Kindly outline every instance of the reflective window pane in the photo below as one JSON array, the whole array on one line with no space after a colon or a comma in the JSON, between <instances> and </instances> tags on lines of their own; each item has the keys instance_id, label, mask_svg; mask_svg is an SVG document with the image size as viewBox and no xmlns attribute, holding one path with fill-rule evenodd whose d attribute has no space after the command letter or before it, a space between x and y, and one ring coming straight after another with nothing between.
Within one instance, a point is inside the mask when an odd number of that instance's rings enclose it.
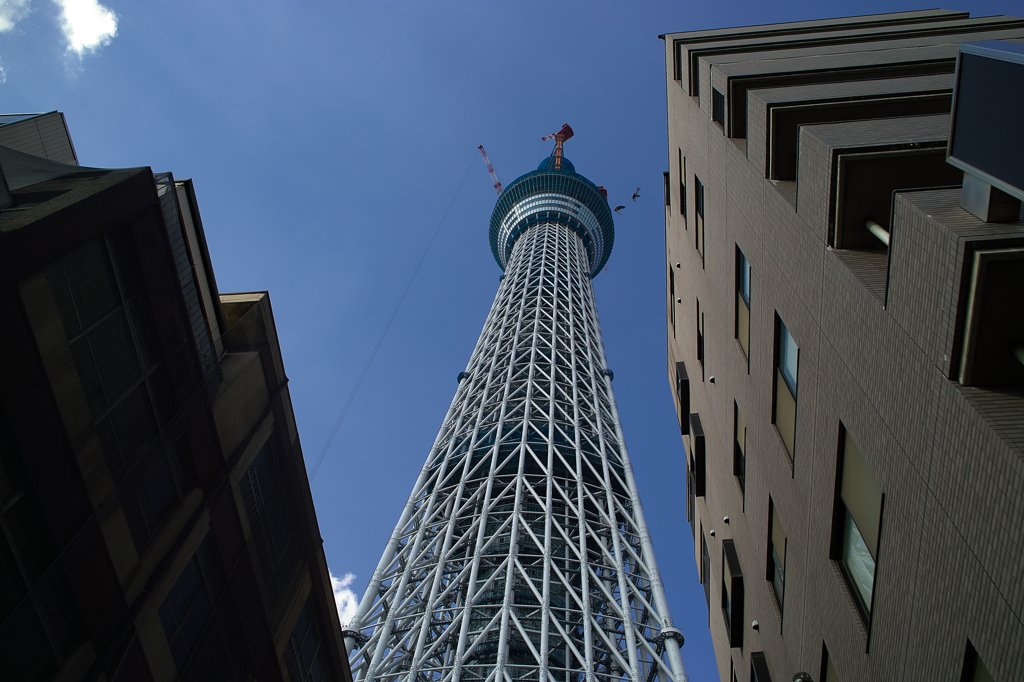
<instances>
[{"instance_id":1,"label":"reflective window pane","mask_svg":"<svg viewBox=\"0 0 1024 682\"><path fill-rule=\"evenodd\" d=\"M795 397L797 391L798 348L791 335L785 325L780 322L779 343L779 357L778 361L780 370Z\"/></svg>"},{"instance_id":2,"label":"reflective window pane","mask_svg":"<svg viewBox=\"0 0 1024 682\"><path fill-rule=\"evenodd\" d=\"M61 260L67 280L68 287L82 327L87 328L120 303L105 249L100 239L94 239L66 256Z\"/></svg>"},{"instance_id":3,"label":"reflective window pane","mask_svg":"<svg viewBox=\"0 0 1024 682\"><path fill-rule=\"evenodd\" d=\"M851 514L846 510L843 537L841 563L845 569L866 613L870 613L875 567L875 562Z\"/></svg>"}]
</instances>

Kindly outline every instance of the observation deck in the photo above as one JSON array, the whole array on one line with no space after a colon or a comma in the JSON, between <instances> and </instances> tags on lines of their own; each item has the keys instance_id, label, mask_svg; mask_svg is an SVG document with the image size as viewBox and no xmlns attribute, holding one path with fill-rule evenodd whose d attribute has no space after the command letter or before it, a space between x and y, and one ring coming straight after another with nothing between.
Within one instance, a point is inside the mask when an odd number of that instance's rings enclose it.
<instances>
[{"instance_id":1,"label":"observation deck","mask_svg":"<svg viewBox=\"0 0 1024 682\"><path fill-rule=\"evenodd\" d=\"M555 156L543 160L536 170L519 177L504 189L493 210L490 222L489 237L492 253L499 266L504 270L519 236L532 226L541 223L559 223L567 226L580 235L587 250L591 279L601 272L609 258L614 240L614 228L612 214L606 198L594 183L576 172L572 163L563 156L560 169L555 169Z\"/></svg>"}]
</instances>

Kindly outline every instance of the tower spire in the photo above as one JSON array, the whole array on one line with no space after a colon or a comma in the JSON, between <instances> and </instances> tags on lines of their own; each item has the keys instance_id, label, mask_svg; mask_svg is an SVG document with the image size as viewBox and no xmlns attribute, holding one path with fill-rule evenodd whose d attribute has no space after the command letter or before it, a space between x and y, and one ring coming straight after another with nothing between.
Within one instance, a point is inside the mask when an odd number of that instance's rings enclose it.
<instances>
[{"instance_id":1,"label":"tower spire","mask_svg":"<svg viewBox=\"0 0 1024 682\"><path fill-rule=\"evenodd\" d=\"M617 413L591 282L610 256L614 233L606 198L561 155L561 144L573 134L567 124L556 136L556 157L511 183L500 196L491 217L490 246L505 273L481 333L435 441L352 622L344 632L356 682L654 682L686 682L680 651L682 636L672 623Z\"/></svg>"}]
</instances>

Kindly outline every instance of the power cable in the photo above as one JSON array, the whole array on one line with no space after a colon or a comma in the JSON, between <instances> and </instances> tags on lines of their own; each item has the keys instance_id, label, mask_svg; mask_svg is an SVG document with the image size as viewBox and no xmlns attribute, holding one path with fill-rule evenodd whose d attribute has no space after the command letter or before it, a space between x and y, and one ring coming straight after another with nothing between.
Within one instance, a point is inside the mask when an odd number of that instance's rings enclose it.
<instances>
[{"instance_id":1,"label":"power cable","mask_svg":"<svg viewBox=\"0 0 1024 682\"><path fill-rule=\"evenodd\" d=\"M312 483L347 413L390 329L424 262L467 178L478 154L474 149L473 158L424 250L386 324L344 405L339 416L310 473L309 479Z\"/></svg>"}]
</instances>

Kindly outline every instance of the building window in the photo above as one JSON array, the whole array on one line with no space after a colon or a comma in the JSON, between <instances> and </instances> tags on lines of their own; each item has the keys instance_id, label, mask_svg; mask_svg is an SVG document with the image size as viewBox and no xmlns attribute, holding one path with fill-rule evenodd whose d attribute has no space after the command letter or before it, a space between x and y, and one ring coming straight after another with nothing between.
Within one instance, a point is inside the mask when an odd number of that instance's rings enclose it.
<instances>
[{"instance_id":1,"label":"building window","mask_svg":"<svg viewBox=\"0 0 1024 682\"><path fill-rule=\"evenodd\" d=\"M286 650L286 662L292 682L318 682L329 679L325 654L323 649L321 636L313 612L311 600L307 599L291 635Z\"/></svg>"},{"instance_id":2,"label":"building window","mask_svg":"<svg viewBox=\"0 0 1024 682\"><path fill-rule=\"evenodd\" d=\"M704 353L705 349L704 338L704 313L699 298L696 299L696 330L697 334L696 345L696 353L698 362L701 367L702 381L704 381Z\"/></svg>"},{"instance_id":3,"label":"building window","mask_svg":"<svg viewBox=\"0 0 1024 682\"><path fill-rule=\"evenodd\" d=\"M995 678L989 671L975 649L971 642L968 639L966 653L961 678L961 682L994 682Z\"/></svg>"},{"instance_id":4,"label":"building window","mask_svg":"<svg viewBox=\"0 0 1024 682\"><path fill-rule=\"evenodd\" d=\"M699 414L693 413L689 417L690 425L690 430L688 447L690 458L690 470L695 482L694 491L696 497L705 497L706 479L706 451L705 438Z\"/></svg>"},{"instance_id":5,"label":"building window","mask_svg":"<svg viewBox=\"0 0 1024 682\"><path fill-rule=\"evenodd\" d=\"M199 650L203 636L212 617L224 579L222 567L216 555L217 551L212 539L212 534L208 534L196 553L186 565L158 611L159 616L179 677L183 674L189 661ZM219 633L214 636L219 639ZM213 644L207 647L213 649Z\"/></svg>"},{"instance_id":6,"label":"building window","mask_svg":"<svg viewBox=\"0 0 1024 682\"><path fill-rule=\"evenodd\" d=\"M744 356L747 360L749 369L750 312L750 265L744 254L737 246L736 251L736 304L735 337L738 341Z\"/></svg>"},{"instance_id":7,"label":"building window","mask_svg":"<svg viewBox=\"0 0 1024 682\"><path fill-rule=\"evenodd\" d=\"M687 206L686 185L685 181L686 173L686 160L682 153L681 149L678 150L679 162L678 161L679 169L679 198L681 215L685 217L687 214ZM686 225L684 220L684 229Z\"/></svg>"},{"instance_id":8,"label":"building window","mask_svg":"<svg viewBox=\"0 0 1024 682\"><path fill-rule=\"evenodd\" d=\"M723 550L722 556L723 568L722 598L721 603L727 634L731 647L741 647L743 640L744 618L744 593L742 573L733 541L729 540L722 540Z\"/></svg>"},{"instance_id":9,"label":"building window","mask_svg":"<svg viewBox=\"0 0 1024 682\"><path fill-rule=\"evenodd\" d=\"M747 429L741 413L736 402L734 400L734 447L733 472L737 479L741 492L745 495L746 454L747 434Z\"/></svg>"},{"instance_id":10,"label":"building window","mask_svg":"<svg viewBox=\"0 0 1024 682\"><path fill-rule=\"evenodd\" d=\"M795 423L797 407L797 386L799 349L788 329L776 313L775 322L776 329L773 420L791 459L794 455L795 447Z\"/></svg>"},{"instance_id":11,"label":"building window","mask_svg":"<svg viewBox=\"0 0 1024 682\"><path fill-rule=\"evenodd\" d=\"M710 570L710 556L707 541L702 528L701 531L701 563L700 567L701 577L701 581L704 585L704 589L707 605L710 613L710 585L711 581Z\"/></svg>"},{"instance_id":12,"label":"building window","mask_svg":"<svg viewBox=\"0 0 1024 682\"><path fill-rule=\"evenodd\" d=\"M884 497L867 464L848 431L841 425L840 446L837 469L836 499L834 504L832 558L838 562L849 589L866 623L870 623L882 508Z\"/></svg>"},{"instance_id":13,"label":"building window","mask_svg":"<svg viewBox=\"0 0 1024 682\"><path fill-rule=\"evenodd\" d=\"M697 497L703 497L705 493L706 476L705 439L699 415L695 413L689 415L689 436L687 444L687 474L688 504L687 511L693 535L696 540L696 514L695 505Z\"/></svg>"},{"instance_id":14,"label":"building window","mask_svg":"<svg viewBox=\"0 0 1024 682\"><path fill-rule=\"evenodd\" d=\"M679 405L679 420L682 436L688 433L689 425L688 423L690 411L690 396L688 376L684 362L677 362L675 367L676 379L676 392Z\"/></svg>"},{"instance_id":15,"label":"building window","mask_svg":"<svg viewBox=\"0 0 1024 682\"><path fill-rule=\"evenodd\" d=\"M666 170L663 174L664 178L664 189L663 187L664 195L665 205L669 215L671 215L671 196L670 189L671 185L670 180L670 172Z\"/></svg>"},{"instance_id":16,"label":"building window","mask_svg":"<svg viewBox=\"0 0 1024 682\"><path fill-rule=\"evenodd\" d=\"M784 605L787 539L781 520L773 501L770 496L769 501L769 526L767 567L766 578L771 584L781 614Z\"/></svg>"},{"instance_id":17,"label":"building window","mask_svg":"<svg viewBox=\"0 0 1024 682\"><path fill-rule=\"evenodd\" d=\"M712 88L712 117L713 121L719 124L724 130L725 112L725 103L723 94L716 89Z\"/></svg>"},{"instance_id":18,"label":"building window","mask_svg":"<svg viewBox=\"0 0 1024 682\"><path fill-rule=\"evenodd\" d=\"M841 681L835 669L834 664L828 653L828 651L823 641L822 650L822 661L821 665L820 678L822 682L841 682Z\"/></svg>"},{"instance_id":19,"label":"building window","mask_svg":"<svg viewBox=\"0 0 1024 682\"><path fill-rule=\"evenodd\" d=\"M21 680L51 679L61 670L87 635L76 596L67 577L49 529L43 507L35 493L31 478L5 413L0 408L0 620L5 637L0 640L0 673L2 679Z\"/></svg>"},{"instance_id":20,"label":"building window","mask_svg":"<svg viewBox=\"0 0 1024 682\"><path fill-rule=\"evenodd\" d=\"M157 371L151 324L146 315L140 267L133 240L128 229L118 229L92 240L50 265L45 271L94 420L94 424L115 483L122 483L132 471L131 482L118 486L119 497L137 549L143 551L180 501L192 478L183 467L182 445L168 446L161 442L153 443L159 433Z\"/></svg>"},{"instance_id":21,"label":"building window","mask_svg":"<svg viewBox=\"0 0 1024 682\"><path fill-rule=\"evenodd\" d=\"M700 255L702 260L702 269L704 265L705 246L704 233L704 217L705 213L704 200L704 186L696 175L694 176L695 192L695 210L696 214L695 227L695 240L696 248Z\"/></svg>"},{"instance_id":22,"label":"building window","mask_svg":"<svg viewBox=\"0 0 1024 682\"><path fill-rule=\"evenodd\" d=\"M766 659L763 652L753 652L751 655L751 661L750 682L773 682L769 672Z\"/></svg>"},{"instance_id":23,"label":"building window","mask_svg":"<svg viewBox=\"0 0 1024 682\"><path fill-rule=\"evenodd\" d=\"M676 335L676 304L675 281L674 271L670 263L668 266L669 292L669 315L671 324L673 339Z\"/></svg>"},{"instance_id":24,"label":"building window","mask_svg":"<svg viewBox=\"0 0 1024 682\"><path fill-rule=\"evenodd\" d=\"M256 456L240 482L251 529L251 535L255 540L265 587L272 604L279 597L290 574L291 569L298 557L293 547L295 533L292 525L287 490L278 484L280 469L271 440L268 440Z\"/></svg>"}]
</instances>

